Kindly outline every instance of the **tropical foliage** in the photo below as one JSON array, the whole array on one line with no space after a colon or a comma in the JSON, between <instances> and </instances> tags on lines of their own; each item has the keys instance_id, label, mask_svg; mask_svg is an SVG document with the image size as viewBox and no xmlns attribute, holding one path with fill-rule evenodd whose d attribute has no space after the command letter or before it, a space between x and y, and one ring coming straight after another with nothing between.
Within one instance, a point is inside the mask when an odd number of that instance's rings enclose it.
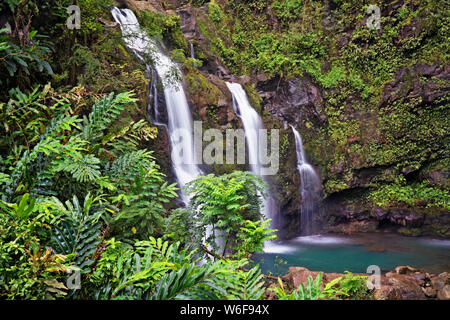
<instances>
[{"instance_id":1,"label":"tropical foliage","mask_svg":"<svg viewBox=\"0 0 450 320\"><path fill-rule=\"evenodd\" d=\"M178 196L175 184L169 184L152 154L143 145L156 138L157 130L143 120L136 121L127 116L125 122L121 118L134 108L136 100L134 92L109 93L93 92L87 95L87 89L82 85L67 89L55 89L49 84L10 88L6 99L0 101L1 160L0 187L1 196L0 207L0 297L11 299L78 298L113 299L262 299L264 279L258 267L248 270L250 253L262 250L262 241L271 238L267 223L260 223L260 198L255 194L265 192L261 179L243 171L222 177L206 176L192 182L185 191L194 195L188 209L171 210L171 200ZM221 258L198 243L179 236L181 241L164 241L159 237L176 224L177 216L186 218L198 228L190 230L183 226L178 229L205 233L205 225L213 225L213 234L224 234L230 253L228 257ZM3 48L25 69L25 56L11 42L5 41ZM75 276L76 287L71 287L69 279ZM210 184L220 181L219 190ZM12 73L11 61L4 60ZM193 207L201 209L193 216ZM207 239L213 243L217 238Z\"/></svg>"},{"instance_id":2,"label":"tropical foliage","mask_svg":"<svg viewBox=\"0 0 450 320\"><path fill-rule=\"evenodd\" d=\"M196 179L185 186L184 191L191 196L187 214L187 220L198 221L190 227L191 232L189 236L193 243L200 243L204 241L219 255L225 256L225 254L243 256L247 253L262 251L262 243L266 240L273 240L274 236L269 233L275 230L267 229L267 222L260 224L261 218L265 218L261 212L262 195L265 189L262 179L248 172L237 171L220 176L209 175ZM212 230L208 230L208 226L212 226Z\"/></svg>"},{"instance_id":3,"label":"tropical foliage","mask_svg":"<svg viewBox=\"0 0 450 320\"><path fill-rule=\"evenodd\" d=\"M184 299L257 300L267 298L269 285L279 300L371 299L363 276L348 273L326 283L321 273L295 288L262 273L252 260L254 254L263 251L264 242L275 240L276 236L263 206L267 187L260 176L235 168L222 175L208 174L191 181L180 190L164 172L169 172L164 136L147 120L148 82L146 71L126 46L119 28L115 28L108 13L112 0L78 0L82 15L82 29L72 30L66 27L67 9L74 1L5 0L0 3L0 292L0 299L125 299L170 300ZM208 91L206 114L217 124L222 121L217 112L222 91L204 73L211 65L222 64L237 74L255 75L270 84L303 77L324 91L322 105L313 116L324 126L308 131L309 139L323 145L309 149L316 153L326 150L339 150L329 156L334 163L327 168L337 179L325 179L328 193L355 187L352 179L367 168L387 168L400 171L400 165L411 167L433 160L446 158L439 145L446 137L444 98L428 113L415 107L406 112L401 101L385 108L376 98L382 95L381 85L393 79L397 66L406 68L428 55L445 62L449 59L445 49L446 30L437 19L441 4L428 13L429 3L416 11L429 17L417 42L406 37L397 42L398 34L418 16L405 5L387 20L398 21L386 26L386 32L378 35L361 25L347 36L352 24L345 16L355 8L336 0L335 21L326 21L332 31L336 27L348 46L341 46L337 39L324 37L324 12L330 8L318 1L278 0L219 1L191 0L194 7L204 6L197 22L205 41L205 49L196 43L195 58L190 58L190 46L181 29L181 19L176 15L143 10L137 14L142 30L167 48L173 60L179 62L193 93L195 89ZM449 191L424 182L411 183L386 177L382 181L359 188L368 190L367 200L378 206L403 205L449 209ZM359 132L354 118L365 115L362 110L371 111L381 127L377 132ZM248 96L263 115L269 114L260 104L262 99L254 86L247 85ZM420 162L404 163L397 155L417 149ZM351 97L362 104L350 117L343 113ZM408 127L427 133L410 146L404 147L412 134ZM190 200L186 207L177 200L181 191ZM283 139L282 153L289 154L289 139ZM357 170L347 171L351 152ZM365 143L358 144L360 134L375 138ZM417 55L412 53L421 41L425 45ZM332 51L341 52L339 58L329 60Z\"/></svg>"},{"instance_id":4,"label":"tropical foliage","mask_svg":"<svg viewBox=\"0 0 450 320\"><path fill-rule=\"evenodd\" d=\"M340 276L326 283L322 283L322 272L319 272L315 279L310 275L308 277L305 285L301 282L298 288L293 290L290 292L285 286L280 278L278 278L278 286L271 288L280 300L331 300L338 299L359 300L372 298L372 291L368 290L366 283L367 276L354 275L346 270L344 277Z\"/></svg>"}]
</instances>

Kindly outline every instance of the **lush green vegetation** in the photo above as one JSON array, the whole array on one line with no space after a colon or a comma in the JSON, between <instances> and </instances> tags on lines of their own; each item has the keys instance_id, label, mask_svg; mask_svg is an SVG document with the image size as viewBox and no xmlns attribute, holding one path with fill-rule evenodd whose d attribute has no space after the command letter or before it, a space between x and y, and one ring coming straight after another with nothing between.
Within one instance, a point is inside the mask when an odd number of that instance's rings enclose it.
<instances>
[{"instance_id":1,"label":"lush green vegetation","mask_svg":"<svg viewBox=\"0 0 450 320\"><path fill-rule=\"evenodd\" d=\"M308 300L331 299L339 299L358 300L371 299L373 292L366 287L367 276L354 275L350 272L346 271L344 277L338 277L325 284L321 282L323 274L320 272L314 281L311 275L309 275L306 282L306 286L301 283L298 289L288 290L279 277L278 280L278 286L271 288L280 300Z\"/></svg>"},{"instance_id":2,"label":"lush green vegetation","mask_svg":"<svg viewBox=\"0 0 450 320\"><path fill-rule=\"evenodd\" d=\"M277 239L265 216L260 195L265 196L267 187L260 177L227 166L223 175L211 174L199 177L180 190L166 176L168 161L158 154L163 148L159 131L147 120L148 82L144 69L122 41L119 29L108 25L110 0L80 0L82 28L74 31L66 28L66 9L73 1L31 1L7 0L0 7L12 27L0 29L0 251L0 299L265 299L270 281L251 260L254 253L261 252L264 242ZM325 194L350 189L357 170L369 167L393 167L365 186L371 190L365 199L380 207L402 206L450 209L448 187L430 184L424 179L402 180L405 169L418 170L429 164L445 165L448 121L445 95L432 104L406 96L387 105L382 103L384 84L394 80L397 69L410 67L419 63L448 63L448 17L439 17L444 8L440 2L429 1L423 6L412 0L391 15L383 18L384 31L369 30L360 22L362 18L354 2L335 1L332 24L322 23L327 7L320 1L280 0L216 1L193 0L194 7L206 6L196 22L209 47L201 47L196 59L189 58L189 45L180 28L178 15L146 11L137 13L140 24L149 36L167 45L171 58L182 63L189 94L202 96L208 107L209 126L219 125L218 100L224 95L200 67L218 58L237 75L264 74L268 81L280 82L298 77L310 80L324 91L323 107L317 112L326 119L319 127L307 118L306 148L326 172ZM289 288L280 280L272 289L279 300L351 299L371 299L363 277L349 273L325 284L320 274L297 288ZM246 84L246 91L253 106L268 119L254 84ZM175 201L181 191L190 197L188 208L178 208ZM281 153L287 157L294 149L284 134ZM412 36L403 36L403 31L421 20L419 31ZM437 84L444 88L447 83L440 79ZM367 127L360 124L361 119L367 119ZM358 102L350 105L348 97Z\"/></svg>"},{"instance_id":3,"label":"lush green vegetation","mask_svg":"<svg viewBox=\"0 0 450 320\"><path fill-rule=\"evenodd\" d=\"M264 192L263 181L247 173L236 172L229 176L216 177L212 176L202 177L190 184L186 191L193 194L189 209L172 210L171 201L178 196L175 184L169 184L152 154L145 145L156 138L157 130L143 119L134 120L129 114L136 106L136 94L126 90L137 82L146 83L142 73L136 70L118 35L109 39L100 39L104 28L95 17L103 13L109 1L82 1L80 5L90 16L85 16L82 34L73 31L74 46L70 59L63 61L48 48L62 45L63 37L40 42L37 31L30 31L25 42L17 43L17 34L2 29L0 52L3 67L8 73L2 92L7 93L0 102L1 160L0 187L0 297L10 299L94 298L99 299L261 299L264 291L262 277L258 268L245 269L253 252L261 250L263 241L274 237L266 222L260 223L260 202L255 191ZM32 2L25 5L14 1L9 3L11 12L22 18L38 7ZM178 25L159 15L149 17L142 18L162 27L160 37ZM218 238L208 238L206 243L201 242L206 226L212 224L212 234L220 234L227 243L221 251L217 246ZM26 83L28 75L32 79L45 69L53 77L50 84ZM56 28L62 28L63 24L58 18L63 2L37 18L57 19ZM178 224L187 220L197 228L190 229ZM77 290L67 287L70 274ZM198 214L195 207L203 203L206 207ZM217 181L221 182L220 189L211 188ZM185 231L194 233L197 237L186 237ZM171 243L162 240L162 236L171 239ZM110 92L113 87L120 93Z\"/></svg>"},{"instance_id":4,"label":"lush green vegetation","mask_svg":"<svg viewBox=\"0 0 450 320\"><path fill-rule=\"evenodd\" d=\"M422 184L404 185L392 184L394 185L386 185L375 191L370 194L370 199L374 201L377 206L386 207L405 204L412 206L421 204L427 207L440 207L450 209L450 195L448 191Z\"/></svg>"}]
</instances>

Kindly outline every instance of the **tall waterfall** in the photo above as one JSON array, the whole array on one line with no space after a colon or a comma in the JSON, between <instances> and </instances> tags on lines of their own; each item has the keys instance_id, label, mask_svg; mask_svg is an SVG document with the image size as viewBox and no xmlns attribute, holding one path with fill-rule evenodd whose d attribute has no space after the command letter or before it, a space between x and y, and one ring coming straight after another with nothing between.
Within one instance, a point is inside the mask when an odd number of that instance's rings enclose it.
<instances>
[{"instance_id":1,"label":"tall waterfall","mask_svg":"<svg viewBox=\"0 0 450 320\"><path fill-rule=\"evenodd\" d=\"M320 180L313 167L307 162L300 133L291 125L295 137L297 158L297 166L300 176L300 192L301 196L300 217L301 230L300 231L302 235L311 235L314 231L313 216L318 210L318 202L320 195Z\"/></svg>"},{"instance_id":2,"label":"tall waterfall","mask_svg":"<svg viewBox=\"0 0 450 320\"><path fill-rule=\"evenodd\" d=\"M245 91L239 83L235 83L225 82L228 88L232 94L233 98L233 108L236 114L242 121L245 133L245 138L247 143L250 169L255 174L263 177L263 168L261 158L260 149L261 145L259 135L259 130L264 129L262 121L260 117L253 107L250 104L247 98ZM276 217L274 213L274 200L271 198L263 200L264 209L266 218L271 218L273 224Z\"/></svg>"},{"instance_id":3,"label":"tall waterfall","mask_svg":"<svg viewBox=\"0 0 450 320\"><path fill-rule=\"evenodd\" d=\"M114 7L111 11L115 21L119 23L122 31L122 35L128 47L149 67L146 59L150 59L158 75L162 79L164 90L164 95L167 109L168 123L167 128L172 150L171 158L173 167L179 186L181 187L201 174L201 172L196 163L195 158L193 132L193 124L191 114L180 78L181 72L176 64L158 48L154 41L141 31L136 17L132 11L128 9L119 9ZM183 201L187 204L189 200L187 196L182 195ZM159 111L155 109L155 114Z\"/></svg>"}]
</instances>

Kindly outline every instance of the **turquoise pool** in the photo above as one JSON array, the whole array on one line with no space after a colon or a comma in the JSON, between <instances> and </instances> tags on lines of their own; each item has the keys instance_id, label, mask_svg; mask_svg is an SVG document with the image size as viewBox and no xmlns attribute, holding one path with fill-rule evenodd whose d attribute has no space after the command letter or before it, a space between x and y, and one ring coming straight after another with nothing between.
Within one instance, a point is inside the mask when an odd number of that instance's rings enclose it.
<instances>
[{"instance_id":1,"label":"turquoise pool","mask_svg":"<svg viewBox=\"0 0 450 320\"><path fill-rule=\"evenodd\" d=\"M284 275L290 266L302 266L314 271L335 272L343 272L347 270L356 273L365 273L369 265L376 265L380 267L382 272L388 271L399 265L410 265L418 268L422 268L432 273L439 273L445 271L450 271L450 240L442 240L422 237L418 238L406 237L390 233L367 233L348 236L340 235L323 235L300 237L287 241L265 244L265 253L258 253L252 259L260 265L263 272L278 275Z\"/></svg>"}]
</instances>

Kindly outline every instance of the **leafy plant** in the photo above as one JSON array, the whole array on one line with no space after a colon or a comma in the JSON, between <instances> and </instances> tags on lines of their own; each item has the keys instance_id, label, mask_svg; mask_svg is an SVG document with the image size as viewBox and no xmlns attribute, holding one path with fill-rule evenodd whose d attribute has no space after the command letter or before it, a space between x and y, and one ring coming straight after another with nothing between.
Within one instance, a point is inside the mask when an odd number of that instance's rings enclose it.
<instances>
[{"instance_id":1,"label":"leafy plant","mask_svg":"<svg viewBox=\"0 0 450 320\"><path fill-rule=\"evenodd\" d=\"M264 291L262 279L259 269L256 267L249 271L237 270L247 263L247 260L224 260L210 261L198 266L194 264L183 265L180 269L174 270L163 276L157 285L151 299L165 300L178 299L210 300L229 299L260 299Z\"/></svg>"},{"instance_id":2,"label":"leafy plant","mask_svg":"<svg viewBox=\"0 0 450 320\"><path fill-rule=\"evenodd\" d=\"M348 271L345 271L345 277L339 277L327 283L325 287L322 292L322 297L326 299L341 299L360 300L369 299L372 297L370 292L366 286L367 276L355 275Z\"/></svg>"},{"instance_id":3,"label":"leafy plant","mask_svg":"<svg viewBox=\"0 0 450 320\"><path fill-rule=\"evenodd\" d=\"M213 0L211 1L210 1L208 5L209 15L212 21L217 24L221 23L221 22L223 19L223 14L221 9L219 5Z\"/></svg>"},{"instance_id":4,"label":"leafy plant","mask_svg":"<svg viewBox=\"0 0 450 320\"><path fill-rule=\"evenodd\" d=\"M256 252L263 252L264 241L272 241L277 239L277 236L273 233L278 230L269 228L269 225L272 219L268 219L264 221L258 221L244 220L244 226L240 228L241 232L237 236L240 241L237 243L236 254L236 258L244 258L242 257L250 258L251 255Z\"/></svg>"},{"instance_id":5,"label":"leafy plant","mask_svg":"<svg viewBox=\"0 0 450 320\"><path fill-rule=\"evenodd\" d=\"M165 274L185 263L189 263L194 252L190 252L180 249L179 243L170 244L161 240L150 237L148 240L135 242L133 246L128 245L117 241L113 238L105 242L108 246L98 262L97 266L90 279L90 281L94 286L97 298L108 298L122 299L133 298L137 299L142 298L148 299L150 296L156 284L161 278Z\"/></svg>"},{"instance_id":6,"label":"leafy plant","mask_svg":"<svg viewBox=\"0 0 450 320\"><path fill-rule=\"evenodd\" d=\"M133 246L127 245L112 239L106 242L108 246L99 261L90 281L97 298L132 299L156 299L160 300L187 299L261 299L264 290L261 272L256 267L249 271L239 269L249 262L245 259L236 261L226 260L211 261L198 265L198 258L194 258L195 251L188 251L181 248L179 243L170 243L151 237L147 240L136 242Z\"/></svg>"},{"instance_id":7,"label":"leafy plant","mask_svg":"<svg viewBox=\"0 0 450 320\"><path fill-rule=\"evenodd\" d=\"M288 21L286 20L298 18L300 11L299 9L302 7L302 1L300 0L291 0L283 1L275 0L272 6L272 7L275 11L277 16L278 17L283 21Z\"/></svg>"},{"instance_id":8,"label":"leafy plant","mask_svg":"<svg viewBox=\"0 0 450 320\"><path fill-rule=\"evenodd\" d=\"M124 92L117 95L110 93L93 106L91 111L88 116L83 118L83 123L81 126L82 136L85 140L90 142L94 147L98 141L103 135L102 133L113 120L117 118L120 113L124 110L124 106L128 103L136 101L136 99L132 98L132 94L128 92Z\"/></svg>"},{"instance_id":9,"label":"leafy plant","mask_svg":"<svg viewBox=\"0 0 450 320\"><path fill-rule=\"evenodd\" d=\"M165 212L164 204L169 202L173 198L177 196L175 184L168 184L164 179L164 175L158 171L159 167L152 161L145 168L142 163L133 180L128 182L129 192L120 194L113 198L113 202L123 203L121 211L113 217L111 227L122 231L122 237L132 236L136 235L142 239L148 238L151 234L162 233L163 227L163 219ZM122 172L121 174L125 179L126 175ZM128 172L131 168L127 168Z\"/></svg>"},{"instance_id":10,"label":"leafy plant","mask_svg":"<svg viewBox=\"0 0 450 320\"><path fill-rule=\"evenodd\" d=\"M192 218L199 222L197 227L193 232L193 239L200 241L205 234L207 226L212 226L212 230L206 239L206 241L214 250L218 250L217 241L222 238L224 242L222 256L228 251L231 256L239 244L244 240L236 235L243 230L248 234L252 232L258 239L253 239L253 248L258 248L254 244L259 242L267 233L260 229L255 230L256 225L251 226L244 220L258 221L262 215L260 212L261 196L257 195L264 193L264 184L261 178L255 176L248 172L235 171L235 172L216 177L212 174L206 176L202 176L190 182L184 187L184 191L191 196L188 209ZM251 227L244 230L240 229L247 226ZM247 248L250 248L250 242L247 242Z\"/></svg>"},{"instance_id":11,"label":"leafy plant","mask_svg":"<svg viewBox=\"0 0 450 320\"><path fill-rule=\"evenodd\" d=\"M62 255L55 254L51 248L43 249L50 238L50 226L54 216L48 211L40 209L49 204L44 201L37 202L35 198L31 198L26 193L18 203L7 203L0 200L0 297L8 299L50 299L65 296L64 286L61 282L61 274L67 272L66 262L67 258Z\"/></svg>"},{"instance_id":12,"label":"leafy plant","mask_svg":"<svg viewBox=\"0 0 450 320\"><path fill-rule=\"evenodd\" d=\"M402 184L404 185L394 184L381 186L378 190L372 191L368 198L373 201L374 201L377 206L386 207L403 203L411 206L423 204L426 207L441 207L449 209L450 207L450 193L446 190L442 190L438 188L430 186L424 183L416 183L410 185Z\"/></svg>"},{"instance_id":13,"label":"leafy plant","mask_svg":"<svg viewBox=\"0 0 450 320\"><path fill-rule=\"evenodd\" d=\"M5 33L11 31L8 29L0 29L0 60L3 66L8 71L10 78L15 75L19 68L29 75L31 66L35 67L40 73L45 69L50 74L54 73L51 67L45 58L51 51L51 49L39 39L46 38L37 34L37 31L32 31L27 35L29 39L28 45L21 47L11 42L9 35Z\"/></svg>"},{"instance_id":14,"label":"leafy plant","mask_svg":"<svg viewBox=\"0 0 450 320\"><path fill-rule=\"evenodd\" d=\"M104 206L100 205L95 205L100 199L94 198L88 193L84 200L84 205L80 204L76 196L73 196L72 202L66 201L65 205L56 198L53 198L54 207L57 211L61 221L54 228L52 238L52 246L56 252L71 257L70 261L84 273L90 272L90 268L94 261L93 257L96 252L101 241L101 223L100 218L105 212Z\"/></svg>"},{"instance_id":15,"label":"leafy plant","mask_svg":"<svg viewBox=\"0 0 450 320\"><path fill-rule=\"evenodd\" d=\"M321 296L322 274L321 271L317 276L314 281L311 275L307 277L306 287L301 283L297 290L294 290L290 293L288 293L283 284L280 278L278 278L278 283L280 285L269 289L273 291L277 294L278 299L283 300L318 300Z\"/></svg>"}]
</instances>

